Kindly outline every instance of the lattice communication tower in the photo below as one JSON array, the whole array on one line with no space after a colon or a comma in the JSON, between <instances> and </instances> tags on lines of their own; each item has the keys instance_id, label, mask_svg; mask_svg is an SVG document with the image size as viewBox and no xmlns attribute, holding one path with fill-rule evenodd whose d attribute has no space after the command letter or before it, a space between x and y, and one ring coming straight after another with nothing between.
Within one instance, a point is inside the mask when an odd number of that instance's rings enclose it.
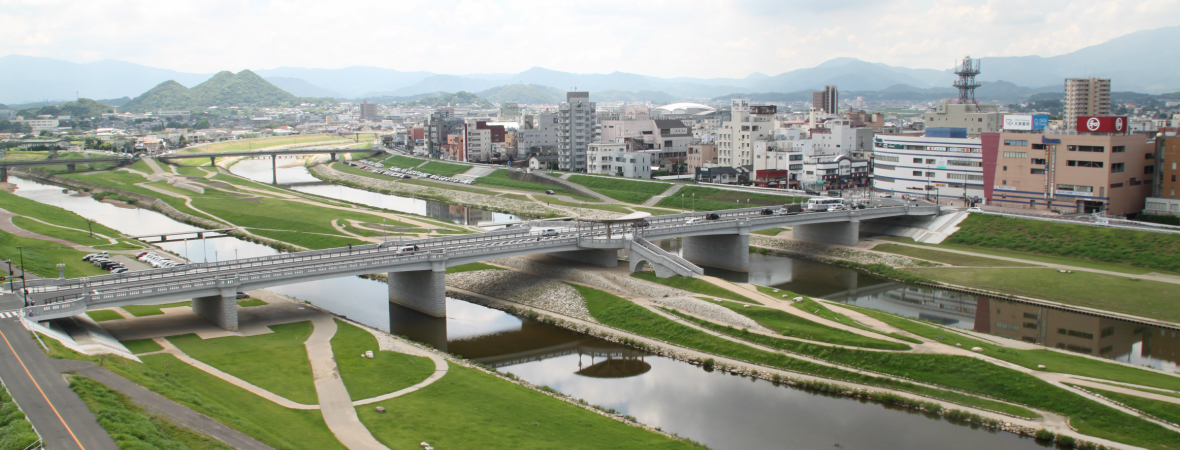
<instances>
[{"instance_id":1,"label":"lattice communication tower","mask_svg":"<svg viewBox=\"0 0 1180 450\"><path fill-rule=\"evenodd\" d=\"M981 86L974 78L980 74L980 62L973 59L967 55L955 72L960 78L954 82L953 86L959 90L959 103L964 104L977 104L974 94L974 90Z\"/></svg>"}]
</instances>

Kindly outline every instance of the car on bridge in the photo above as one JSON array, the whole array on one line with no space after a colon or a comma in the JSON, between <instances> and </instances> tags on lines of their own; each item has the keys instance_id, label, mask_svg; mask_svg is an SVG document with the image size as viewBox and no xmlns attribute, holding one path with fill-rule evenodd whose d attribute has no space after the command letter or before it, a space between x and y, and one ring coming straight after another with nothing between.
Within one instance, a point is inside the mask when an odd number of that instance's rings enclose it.
<instances>
[{"instance_id":1,"label":"car on bridge","mask_svg":"<svg viewBox=\"0 0 1180 450\"><path fill-rule=\"evenodd\" d=\"M420 247L414 244L408 244L400 247L396 250L396 254L407 254L419 251Z\"/></svg>"},{"instance_id":2,"label":"car on bridge","mask_svg":"<svg viewBox=\"0 0 1180 450\"><path fill-rule=\"evenodd\" d=\"M546 229L541 232L541 236L544 237L554 237L559 236L560 233L555 229L549 228L551 229Z\"/></svg>"}]
</instances>

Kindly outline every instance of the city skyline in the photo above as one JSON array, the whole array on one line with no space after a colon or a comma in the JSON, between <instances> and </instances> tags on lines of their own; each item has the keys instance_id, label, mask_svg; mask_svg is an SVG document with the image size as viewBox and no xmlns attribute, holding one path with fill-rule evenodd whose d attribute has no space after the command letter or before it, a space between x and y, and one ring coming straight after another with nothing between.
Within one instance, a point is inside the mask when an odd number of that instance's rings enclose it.
<instances>
[{"instance_id":1,"label":"city skyline","mask_svg":"<svg viewBox=\"0 0 1180 450\"><path fill-rule=\"evenodd\" d=\"M951 67L960 56L1057 56L1130 33L1180 23L1180 0L1137 2L1059 1L1030 4L999 0L981 3L962 1L903 1L886 4L857 1L822 7L809 3L732 0L728 2L574 2L560 5L527 1L498 2L464 0L418 5L356 3L325 5L299 1L263 2L146 3L136 0L83 3L3 1L0 24L0 53L47 57L82 63L110 59L187 72L298 67L334 69L355 65L452 74L513 73L536 67L579 73L627 72L660 77L744 77L756 73L771 75L816 65L836 57L849 57L897 66L942 70ZM570 36L586 37L571 46Z\"/></svg>"}]
</instances>

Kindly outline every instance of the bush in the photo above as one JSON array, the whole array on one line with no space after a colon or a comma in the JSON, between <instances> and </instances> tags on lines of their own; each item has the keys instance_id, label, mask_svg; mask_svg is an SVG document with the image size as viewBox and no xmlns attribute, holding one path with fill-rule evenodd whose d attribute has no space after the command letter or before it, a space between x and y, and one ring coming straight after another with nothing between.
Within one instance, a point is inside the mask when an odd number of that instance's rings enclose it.
<instances>
[{"instance_id":1,"label":"bush","mask_svg":"<svg viewBox=\"0 0 1180 450\"><path fill-rule=\"evenodd\" d=\"M1055 437L1054 433L1045 429L1038 429L1034 434L1034 438L1037 440L1047 442L1053 442Z\"/></svg>"},{"instance_id":2,"label":"bush","mask_svg":"<svg viewBox=\"0 0 1180 450\"><path fill-rule=\"evenodd\" d=\"M1058 446L1062 447L1071 448L1075 447L1077 443L1075 438L1071 436L1063 435L1057 435L1057 442Z\"/></svg>"}]
</instances>

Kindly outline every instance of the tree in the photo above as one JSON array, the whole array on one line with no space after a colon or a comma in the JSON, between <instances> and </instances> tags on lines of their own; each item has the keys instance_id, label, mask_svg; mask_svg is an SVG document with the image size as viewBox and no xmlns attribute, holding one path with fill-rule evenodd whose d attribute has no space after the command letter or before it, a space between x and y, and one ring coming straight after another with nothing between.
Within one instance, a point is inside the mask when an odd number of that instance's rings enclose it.
<instances>
[{"instance_id":1,"label":"tree","mask_svg":"<svg viewBox=\"0 0 1180 450\"><path fill-rule=\"evenodd\" d=\"M206 129L210 128L210 124L208 120L206 119L202 119L198 121L194 127L196 129Z\"/></svg>"}]
</instances>

